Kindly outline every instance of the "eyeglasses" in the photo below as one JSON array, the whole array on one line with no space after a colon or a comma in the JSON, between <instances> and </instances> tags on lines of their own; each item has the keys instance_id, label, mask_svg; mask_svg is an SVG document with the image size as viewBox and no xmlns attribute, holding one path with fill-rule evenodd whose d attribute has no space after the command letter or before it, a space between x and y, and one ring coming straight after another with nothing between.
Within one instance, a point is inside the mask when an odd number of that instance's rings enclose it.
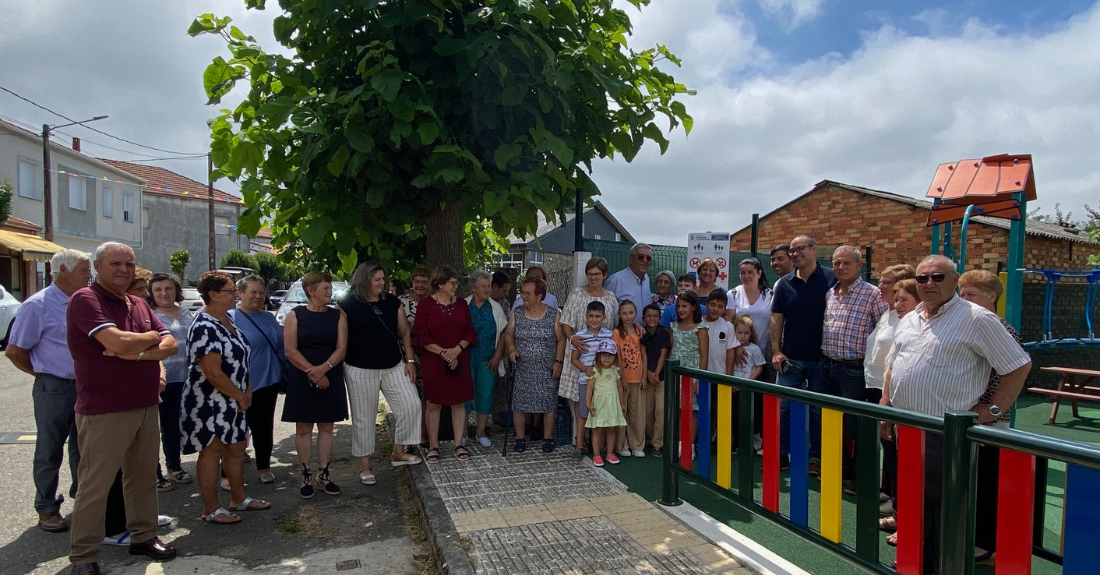
<instances>
[{"instance_id":1,"label":"eyeglasses","mask_svg":"<svg viewBox=\"0 0 1100 575\"><path fill-rule=\"evenodd\" d=\"M791 254L792 253L800 253L813 246L806 245L808 246L800 246L796 247L792 246L790 249Z\"/></svg>"},{"instance_id":2,"label":"eyeglasses","mask_svg":"<svg viewBox=\"0 0 1100 575\"><path fill-rule=\"evenodd\" d=\"M927 283L931 279L934 283L939 283L943 282L946 278L946 273L933 273L931 274L921 274L916 276L915 279L918 284L923 284Z\"/></svg>"},{"instance_id":3,"label":"eyeglasses","mask_svg":"<svg viewBox=\"0 0 1100 575\"><path fill-rule=\"evenodd\" d=\"M635 254L635 257L639 260L645 262L649 262L653 259L651 255L641 254Z\"/></svg>"},{"instance_id":4,"label":"eyeglasses","mask_svg":"<svg viewBox=\"0 0 1100 575\"><path fill-rule=\"evenodd\" d=\"M222 289L220 290L208 290L211 292L217 292L224 293L228 292L232 293L236 293L237 289Z\"/></svg>"}]
</instances>

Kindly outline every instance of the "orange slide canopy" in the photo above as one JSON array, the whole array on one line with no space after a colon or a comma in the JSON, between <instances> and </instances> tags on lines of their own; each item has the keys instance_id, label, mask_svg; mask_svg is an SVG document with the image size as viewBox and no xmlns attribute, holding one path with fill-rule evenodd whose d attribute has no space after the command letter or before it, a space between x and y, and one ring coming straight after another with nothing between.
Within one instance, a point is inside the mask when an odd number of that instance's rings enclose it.
<instances>
[{"instance_id":1,"label":"orange slide canopy","mask_svg":"<svg viewBox=\"0 0 1100 575\"><path fill-rule=\"evenodd\" d=\"M933 199L935 205L930 213L927 225L931 226L961 220L968 206L974 205L980 208L976 215L1005 218L1014 220L1022 217L1019 204L1013 197L1015 193L1026 192L1027 201L1036 200L1036 191L1031 154L1014 155L1003 154L977 159L968 159L939 165L926 196Z\"/></svg>"}]
</instances>

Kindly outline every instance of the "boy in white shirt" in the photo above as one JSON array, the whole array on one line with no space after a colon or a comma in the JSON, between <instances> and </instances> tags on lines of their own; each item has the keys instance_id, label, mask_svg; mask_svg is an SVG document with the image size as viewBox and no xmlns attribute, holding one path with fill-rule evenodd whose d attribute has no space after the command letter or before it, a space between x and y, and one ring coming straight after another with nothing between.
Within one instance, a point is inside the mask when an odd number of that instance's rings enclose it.
<instances>
[{"instance_id":1,"label":"boy in white shirt","mask_svg":"<svg viewBox=\"0 0 1100 575\"><path fill-rule=\"evenodd\" d=\"M708 371L731 376L734 367L739 361L743 362L743 353L738 353L740 345L736 337L734 325L723 318L728 301L728 296L724 290L717 288L709 294L706 309L706 313L702 320L710 335L710 343L708 359Z\"/></svg>"}]
</instances>

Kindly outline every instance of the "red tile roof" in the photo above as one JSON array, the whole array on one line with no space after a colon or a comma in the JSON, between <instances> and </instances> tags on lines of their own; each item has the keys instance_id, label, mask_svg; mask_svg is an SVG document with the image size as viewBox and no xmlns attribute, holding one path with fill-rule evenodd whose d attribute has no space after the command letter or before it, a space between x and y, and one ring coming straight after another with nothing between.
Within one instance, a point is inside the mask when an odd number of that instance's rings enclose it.
<instances>
[{"instance_id":1,"label":"red tile roof","mask_svg":"<svg viewBox=\"0 0 1100 575\"><path fill-rule=\"evenodd\" d=\"M208 200L208 185L191 179L161 167L138 164L100 158L103 162L147 181L144 193L187 199ZM242 201L239 197L223 192L215 188L214 193L215 201L223 202L238 203Z\"/></svg>"},{"instance_id":2,"label":"red tile roof","mask_svg":"<svg viewBox=\"0 0 1100 575\"><path fill-rule=\"evenodd\" d=\"M3 227L27 233L36 234L43 229L41 226L33 222L9 215L7 219L3 223Z\"/></svg>"}]
</instances>

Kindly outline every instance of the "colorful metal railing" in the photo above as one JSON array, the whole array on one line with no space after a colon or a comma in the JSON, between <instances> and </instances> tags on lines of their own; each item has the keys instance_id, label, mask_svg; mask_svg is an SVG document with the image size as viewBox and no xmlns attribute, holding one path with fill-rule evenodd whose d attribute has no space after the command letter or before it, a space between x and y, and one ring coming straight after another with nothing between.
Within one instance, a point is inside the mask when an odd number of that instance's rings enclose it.
<instances>
[{"instance_id":1,"label":"colorful metal railing","mask_svg":"<svg viewBox=\"0 0 1100 575\"><path fill-rule=\"evenodd\" d=\"M942 418L755 381L684 368L673 360L666 365L665 388L665 445L661 504L679 505L679 478L686 478L742 508L770 520L855 565L873 573L915 575L924 573L924 526L931 518L924 516L926 440L931 433L938 444L942 435L943 468L941 531L938 559L941 573L970 575L974 568L977 445L1000 447L996 575L1029 574L1035 556L1063 565L1065 574L1100 572L1091 552L1100 532L1100 448L1027 433L976 425L977 414L953 411ZM880 421L897 424L898 474L898 541L896 570L879 561ZM1063 543L1057 551L1042 546L1048 460L1068 463ZM844 415L854 416L854 429L847 430L855 445L856 497L855 547L842 543L842 461L845 442ZM780 407L783 400L790 402L790 433L789 512L784 516L780 510ZM754 497L756 456L752 447L754 394L763 394L763 458L760 502ZM819 525L809 525L810 491L808 463L811 443L819 441L821 457ZM694 445L690 438L692 417L692 378L698 378L698 433ZM821 409L821 437L810 437L810 409ZM732 455L733 411L739 414L738 437L743 438L739 452ZM711 409L715 410L715 462L711 462ZM737 470L737 486L732 485L734 464ZM713 406L711 386L717 387Z\"/></svg>"}]
</instances>

